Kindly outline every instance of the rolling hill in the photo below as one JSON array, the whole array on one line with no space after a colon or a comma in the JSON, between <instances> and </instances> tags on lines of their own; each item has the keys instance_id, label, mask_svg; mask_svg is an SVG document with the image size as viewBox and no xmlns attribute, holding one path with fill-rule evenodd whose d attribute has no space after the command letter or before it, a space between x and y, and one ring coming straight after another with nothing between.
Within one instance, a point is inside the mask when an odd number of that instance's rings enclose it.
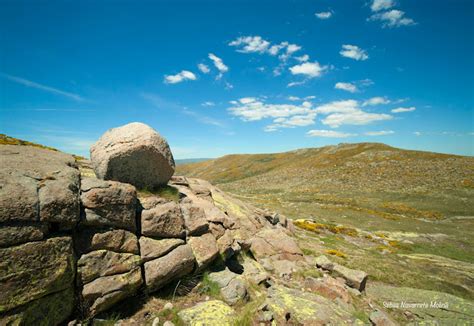
<instances>
[{"instance_id":1,"label":"rolling hill","mask_svg":"<svg viewBox=\"0 0 474 326\"><path fill-rule=\"evenodd\" d=\"M326 251L341 256L344 263L355 268L365 268L374 280L399 286L405 286L446 292L470 299L474 299L474 285L472 276L474 269L474 249L471 242L474 237L474 158L419 151L404 150L377 143L361 143L303 149L278 154L230 155L208 161L178 166L176 173L206 179L243 200L251 202L257 206L281 212L294 220L303 219L313 221L308 223L295 223L304 231L299 234L300 244L307 253ZM377 237L383 245L372 243ZM467 266L464 271L455 266Z\"/></svg>"}]
</instances>

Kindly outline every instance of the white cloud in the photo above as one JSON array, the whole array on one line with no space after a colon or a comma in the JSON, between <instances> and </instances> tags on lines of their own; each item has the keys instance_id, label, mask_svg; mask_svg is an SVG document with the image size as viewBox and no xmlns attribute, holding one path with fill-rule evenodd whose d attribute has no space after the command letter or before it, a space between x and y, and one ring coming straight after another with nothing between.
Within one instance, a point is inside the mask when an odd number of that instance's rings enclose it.
<instances>
[{"instance_id":1,"label":"white cloud","mask_svg":"<svg viewBox=\"0 0 474 326\"><path fill-rule=\"evenodd\" d=\"M168 84L174 84L179 83L186 80L196 80L197 78L195 74L191 72L186 70L182 70L181 72L175 75L165 75L164 82Z\"/></svg>"},{"instance_id":2,"label":"white cloud","mask_svg":"<svg viewBox=\"0 0 474 326\"><path fill-rule=\"evenodd\" d=\"M239 102L242 104L248 104L256 101L256 98L252 97L247 97L239 99Z\"/></svg>"},{"instance_id":3,"label":"white cloud","mask_svg":"<svg viewBox=\"0 0 474 326\"><path fill-rule=\"evenodd\" d=\"M329 103L318 106L316 109L317 112L322 114L339 113L348 113L353 112L359 109L358 106L358 102L354 100L340 100L342 101L337 101L329 102Z\"/></svg>"},{"instance_id":4,"label":"white cloud","mask_svg":"<svg viewBox=\"0 0 474 326\"><path fill-rule=\"evenodd\" d=\"M357 86L351 83L339 82L338 81L335 85L335 89L337 89L344 90L349 92L354 93L358 91Z\"/></svg>"},{"instance_id":5,"label":"white cloud","mask_svg":"<svg viewBox=\"0 0 474 326\"><path fill-rule=\"evenodd\" d=\"M296 44L292 44L286 41L282 42L278 44L272 44L268 41L264 39L260 36L244 36L240 37L229 43L229 46L237 47L237 52L246 53L256 53L263 54L265 53L274 56L281 54L277 57L282 61L285 61L292 56L295 52L299 51L302 47Z\"/></svg>"},{"instance_id":6,"label":"white cloud","mask_svg":"<svg viewBox=\"0 0 474 326\"><path fill-rule=\"evenodd\" d=\"M272 123L264 128L265 131L275 131L282 128L290 128L306 126L313 124L317 114L313 108L311 103L306 101L299 105L291 104L280 104L266 103L265 99L261 99L250 97L249 97L239 99L239 101L232 101L233 106L227 109L230 113L244 121L257 121L265 119L272 119Z\"/></svg>"},{"instance_id":7,"label":"white cloud","mask_svg":"<svg viewBox=\"0 0 474 326\"><path fill-rule=\"evenodd\" d=\"M223 60L212 53L209 53L208 58L213 61L214 65L219 71L220 72L218 76L217 75L217 79L219 79L222 77L223 73L227 72L229 68L223 63Z\"/></svg>"},{"instance_id":8,"label":"white cloud","mask_svg":"<svg viewBox=\"0 0 474 326\"><path fill-rule=\"evenodd\" d=\"M414 107L398 107L400 108L392 109L391 112L394 113L398 113L411 112L416 110L416 108Z\"/></svg>"},{"instance_id":9,"label":"white cloud","mask_svg":"<svg viewBox=\"0 0 474 326\"><path fill-rule=\"evenodd\" d=\"M342 45L342 48L340 52L341 56L349 58L356 60L361 60L363 61L368 59L369 57L365 50L362 49L355 45L351 45L345 44L346 45Z\"/></svg>"},{"instance_id":10,"label":"white cloud","mask_svg":"<svg viewBox=\"0 0 474 326\"><path fill-rule=\"evenodd\" d=\"M332 16L332 12L318 12L320 13L315 13L315 16L318 18L323 20L328 19Z\"/></svg>"},{"instance_id":11,"label":"white cloud","mask_svg":"<svg viewBox=\"0 0 474 326\"><path fill-rule=\"evenodd\" d=\"M23 78L10 75L2 73L0 73L0 75L9 80L16 83L29 87L38 89L54 94L62 95L63 96L68 97L76 101L83 101L86 100L82 97L80 95L68 92L55 88L45 85L34 82Z\"/></svg>"},{"instance_id":12,"label":"white cloud","mask_svg":"<svg viewBox=\"0 0 474 326\"><path fill-rule=\"evenodd\" d=\"M312 78L321 76L327 68L327 66L322 66L317 62L307 62L288 68L293 75L303 75L309 78Z\"/></svg>"},{"instance_id":13,"label":"white cloud","mask_svg":"<svg viewBox=\"0 0 474 326\"><path fill-rule=\"evenodd\" d=\"M365 125L377 121L388 120L392 119L392 116L385 114L370 113L359 110L349 113L337 113L331 114L321 121L323 124L328 125L333 128L336 128L342 125Z\"/></svg>"},{"instance_id":14,"label":"white cloud","mask_svg":"<svg viewBox=\"0 0 474 326\"><path fill-rule=\"evenodd\" d=\"M327 115L322 121L322 123L331 127L332 128L336 128L345 125L365 125L373 122L386 120L390 120L393 118L391 115L365 112L359 106L358 100L344 100L342 101L334 101L317 107L315 111L318 113Z\"/></svg>"},{"instance_id":15,"label":"white cloud","mask_svg":"<svg viewBox=\"0 0 474 326\"><path fill-rule=\"evenodd\" d=\"M417 131L413 133L413 134L417 136L421 136L423 134L421 132Z\"/></svg>"},{"instance_id":16,"label":"white cloud","mask_svg":"<svg viewBox=\"0 0 474 326\"><path fill-rule=\"evenodd\" d=\"M259 36L246 36L244 37L240 37L233 41L228 44L231 46L239 47L243 45L244 46L237 50L238 52L249 53L256 52L261 53L266 52L271 43L263 39Z\"/></svg>"},{"instance_id":17,"label":"white cloud","mask_svg":"<svg viewBox=\"0 0 474 326\"><path fill-rule=\"evenodd\" d=\"M357 136L357 134L345 133L332 130L311 130L307 132L307 135L311 137L317 137L336 138L345 138L350 137Z\"/></svg>"},{"instance_id":18,"label":"white cloud","mask_svg":"<svg viewBox=\"0 0 474 326\"><path fill-rule=\"evenodd\" d=\"M199 65L198 63L198 68L202 73L206 74L210 72L210 70L208 66L204 64L200 63Z\"/></svg>"},{"instance_id":19,"label":"white cloud","mask_svg":"<svg viewBox=\"0 0 474 326\"><path fill-rule=\"evenodd\" d=\"M381 131L377 131L363 133L366 135L369 136L380 136L394 134L394 131L388 130L383 130Z\"/></svg>"},{"instance_id":20,"label":"white cloud","mask_svg":"<svg viewBox=\"0 0 474 326\"><path fill-rule=\"evenodd\" d=\"M304 55L297 57L295 57L296 60L300 62L305 62L309 60L309 55L305 54Z\"/></svg>"},{"instance_id":21,"label":"white cloud","mask_svg":"<svg viewBox=\"0 0 474 326\"><path fill-rule=\"evenodd\" d=\"M368 20L375 21L382 21L382 27L396 27L414 25L416 24L414 20L410 18L405 17L405 12L398 10L392 10L381 13L377 13L372 15Z\"/></svg>"},{"instance_id":22,"label":"white cloud","mask_svg":"<svg viewBox=\"0 0 474 326\"><path fill-rule=\"evenodd\" d=\"M389 9L395 5L394 1L392 0L373 0L373 1L370 7L373 12L382 11L380 10L385 10Z\"/></svg>"},{"instance_id":23,"label":"white cloud","mask_svg":"<svg viewBox=\"0 0 474 326\"><path fill-rule=\"evenodd\" d=\"M369 106L382 105L389 104L391 101L388 99L384 97L373 97L363 102L362 106Z\"/></svg>"},{"instance_id":24,"label":"white cloud","mask_svg":"<svg viewBox=\"0 0 474 326\"><path fill-rule=\"evenodd\" d=\"M287 53L289 54L293 54L295 52L299 51L301 48L302 47L295 44L288 44L287 48L286 49Z\"/></svg>"},{"instance_id":25,"label":"white cloud","mask_svg":"<svg viewBox=\"0 0 474 326\"><path fill-rule=\"evenodd\" d=\"M215 103L211 101L208 101L204 102L200 105L206 107L210 107L215 106Z\"/></svg>"}]
</instances>

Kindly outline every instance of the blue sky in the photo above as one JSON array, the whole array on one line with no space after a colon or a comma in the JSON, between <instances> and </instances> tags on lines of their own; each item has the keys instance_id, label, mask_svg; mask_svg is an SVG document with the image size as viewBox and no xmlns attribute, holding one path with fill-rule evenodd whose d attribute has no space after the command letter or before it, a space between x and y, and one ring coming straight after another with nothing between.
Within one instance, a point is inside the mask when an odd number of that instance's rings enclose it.
<instances>
[{"instance_id":1,"label":"blue sky","mask_svg":"<svg viewBox=\"0 0 474 326\"><path fill-rule=\"evenodd\" d=\"M135 121L146 122L168 139L176 158L215 157L232 153L275 152L347 142L382 142L398 147L470 155L474 155L474 6L472 1L385 0L245 1L5 1L0 2L0 132L59 148L65 151L88 156L88 147L107 129Z\"/></svg>"}]
</instances>

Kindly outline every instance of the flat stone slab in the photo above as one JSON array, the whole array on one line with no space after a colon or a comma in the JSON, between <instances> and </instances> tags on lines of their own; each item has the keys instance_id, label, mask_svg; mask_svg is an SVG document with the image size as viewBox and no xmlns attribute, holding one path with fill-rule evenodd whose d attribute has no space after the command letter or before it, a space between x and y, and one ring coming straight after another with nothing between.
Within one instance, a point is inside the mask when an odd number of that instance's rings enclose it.
<instances>
[{"instance_id":1,"label":"flat stone slab","mask_svg":"<svg viewBox=\"0 0 474 326\"><path fill-rule=\"evenodd\" d=\"M67 154L50 150L30 146L0 145L1 168L0 173L0 222L15 221L41 221L58 223L63 229L72 228L79 219L79 194L80 174L73 157Z\"/></svg>"},{"instance_id":2,"label":"flat stone slab","mask_svg":"<svg viewBox=\"0 0 474 326\"><path fill-rule=\"evenodd\" d=\"M183 320L186 325L195 326L232 326L235 317L235 313L233 309L225 303L219 300L212 300L208 301L199 303L193 307L182 310L177 315Z\"/></svg>"},{"instance_id":3,"label":"flat stone slab","mask_svg":"<svg viewBox=\"0 0 474 326\"><path fill-rule=\"evenodd\" d=\"M190 273L194 270L195 260L191 247L188 244L179 246L166 255L151 261L145 263L144 267L147 291L152 292L157 290L172 281Z\"/></svg>"},{"instance_id":4,"label":"flat stone slab","mask_svg":"<svg viewBox=\"0 0 474 326\"><path fill-rule=\"evenodd\" d=\"M136 228L137 193L135 188L131 185L123 183L111 181L105 181L89 178L83 178L81 186L81 200L84 207L85 214L85 218L82 222L83 225L90 226L110 226L125 229L134 232Z\"/></svg>"}]
</instances>

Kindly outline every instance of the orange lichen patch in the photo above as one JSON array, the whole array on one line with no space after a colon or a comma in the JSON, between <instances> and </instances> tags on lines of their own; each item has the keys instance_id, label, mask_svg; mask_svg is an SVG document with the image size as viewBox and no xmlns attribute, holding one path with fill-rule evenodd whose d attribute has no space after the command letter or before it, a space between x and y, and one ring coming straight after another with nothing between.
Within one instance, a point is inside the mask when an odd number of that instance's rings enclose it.
<instances>
[{"instance_id":1,"label":"orange lichen patch","mask_svg":"<svg viewBox=\"0 0 474 326\"><path fill-rule=\"evenodd\" d=\"M461 185L464 187L465 187L469 188L474 189L474 180L469 179L465 179L461 181Z\"/></svg>"},{"instance_id":2,"label":"orange lichen patch","mask_svg":"<svg viewBox=\"0 0 474 326\"><path fill-rule=\"evenodd\" d=\"M411 216L416 218L435 219L440 219L444 216L439 212L427 210L419 210L404 204L400 203L383 203L383 207L388 210L392 213Z\"/></svg>"},{"instance_id":3,"label":"orange lichen patch","mask_svg":"<svg viewBox=\"0 0 474 326\"><path fill-rule=\"evenodd\" d=\"M327 229L331 232L337 234L344 234L349 236L354 237L358 236L358 233L356 229L348 227L342 226L327 226Z\"/></svg>"},{"instance_id":4,"label":"orange lichen patch","mask_svg":"<svg viewBox=\"0 0 474 326\"><path fill-rule=\"evenodd\" d=\"M368 234L367 233L364 237L369 240L372 240L373 239L372 235Z\"/></svg>"},{"instance_id":5,"label":"orange lichen patch","mask_svg":"<svg viewBox=\"0 0 474 326\"><path fill-rule=\"evenodd\" d=\"M334 249L330 249L325 251L327 254L332 255L343 258L347 258L347 255L344 253L338 250Z\"/></svg>"},{"instance_id":6,"label":"orange lichen patch","mask_svg":"<svg viewBox=\"0 0 474 326\"><path fill-rule=\"evenodd\" d=\"M319 233L320 231L325 229L325 225L320 223L316 223L312 221L303 219L298 219L294 221L293 220L293 224L298 227L306 230L314 232Z\"/></svg>"},{"instance_id":7,"label":"orange lichen patch","mask_svg":"<svg viewBox=\"0 0 474 326\"><path fill-rule=\"evenodd\" d=\"M354 237L358 236L358 233L356 229L339 225L337 226L326 224L313 222L313 221L303 219L299 219L294 221L294 225L303 229L319 233L324 230L328 231L335 234L342 234Z\"/></svg>"},{"instance_id":8,"label":"orange lichen patch","mask_svg":"<svg viewBox=\"0 0 474 326\"><path fill-rule=\"evenodd\" d=\"M378 250L382 252L385 251L392 253L394 253L396 251L395 248L388 246L384 245L381 245L376 247L377 249Z\"/></svg>"},{"instance_id":9,"label":"orange lichen patch","mask_svg":"<svg viewBox=\"0 0 474 326\"><path fill-rule=\"evenodd\" d=\"M374 234L378 237L383 238L383 239L387 237L385 233L381 232L375 232Z\"/></svg>"},{"instance_id":10,"label":"orange lichen patch","mask_svg":"<svg viewBox=\"0 0 474 326\"><path fill-rule=\"evenodd\" d=\"M388 241L389 246L396 248L399 248L400 246L400 245L399 241L393 240L389 240L391 241Z\"/></svg>"}]
</instances>

